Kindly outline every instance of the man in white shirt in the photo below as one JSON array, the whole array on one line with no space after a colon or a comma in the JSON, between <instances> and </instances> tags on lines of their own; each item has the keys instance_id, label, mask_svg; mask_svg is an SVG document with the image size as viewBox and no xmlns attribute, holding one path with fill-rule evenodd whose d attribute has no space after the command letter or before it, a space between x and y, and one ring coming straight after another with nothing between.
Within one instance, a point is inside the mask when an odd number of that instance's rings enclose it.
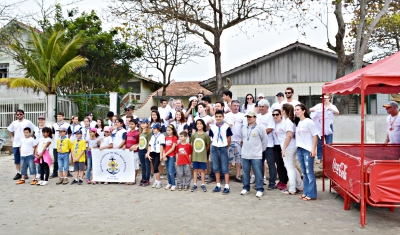
<instances>
[{"instance_id":1,"label":"man in white shirt","mask_svg":"<svg viewBox=\"0 0 400 235\"><path fill-rule=\"evenodd\" d=\"M125 116L121 118L123 119L126 126L129 126L129 122L130 120L125 119L128 117L132 117L132 118L137 120L139 123L139 119L138 116L137 116L133 114L134 112L134 106L129 106L124 109L125 112Z\"/></svg>"},{"instance_id":2,"label":"man in white shirt","mask_svg":"<svg viewBox=\"0 0 400 235\"><path fill-rule=\"evenodd\" d=\"M286 103L288 103L292 105L294 107L298 104L300 104L300 102L294 99L293 100L294 92L294 91L292 87L287 87L285 91L286 99Z\"/></svg>"},{"instance_id":3,"label":"man in white shirt","mask_svg":"<svg viewBox=\"0 0 400 235\"><path fill-rule=\"evenodd\" d=\"M24 129L28 126L31 130L35 130L35 126L31 121L24 119L24 111L21 109L17 109L16 114L17 120L13 121L8 127L7 129L9 133L10 138L13 144L13 148L14 162L17 172L17 173L13 179L13 180L17 180L21 179L22 175L21 174L21 169L20 165L21 161L21 157L19 148L20 146L20 139L25 138L24 135Z\"/></svg>"},{"instance_id":4,"label":"man in white shirt","mask_svg":"<svg viewBox=\"0 0 400 235\"><path fill-rule=\"evenodd\" d=\"M236 174L235 181L240 183L242 182L241 177L241 152L242 132L242 128L244 124L245 115L239 111L240 104L238 100L233 100L231 103L231 108L232 112L230 113L231 123L232 123L231 130L233 134L231 137L231 142L229 150L229 159L231 164L235 166L236 170Z\"/></svg>"},{"instance_id":5,"label":"man in white shirt","mask_svg":"<svg viewBox=\"0 0 400 235\"><path fill-rule=\"evenodd\" d=\"M57 141L59 137L59 131L61 128L65 128L67 131L66 135L72 134L69 123L64 122L64 112L58 112L57 115L57 122L53 124L52 128L53 134L53 139L52 143L53 149L53 155L54 159L53 164L53 172L51 176L48 178L58 178L58 156L57 145ZM70 176L70 174L68 171L68 176Z\"/></svg>"},{"instance_id":6,"label":"man in white shirt","mask_svg":"<svg viewBox=\"0 0 400 235\"><path fill-rule=\"evenodd\" d=\"M285 103L284 98L284 94L281 92L280 92L276 95L277 99L277 103L276 101L271 107L271 113L276 109L282 110L280 109L282 109L282 105Z\"/></svg>"},{"instance_id":7,"label":"man in white shirt","mask_svg":"<svg viewBox=\"0 0 400 235\"><path fill-rule=\"evenodd\" d=\"M231 106L232 96L232 92L228 90L224 90L226 91L223 91L223 95L222 98L224 102L224 112L227 113L231 112Z\"/></svg>"},{"instance_id":8,"label":"man in white shirt","mask_svg":"<svg viewBox=\"0 0 400 235\"><path fill-rule=\"evenodd\" d=\"M259 112L261 112L257 115L257 119L256 121L257 125L261 125L266 132L268 141L267 145L267 149L263 153L263 163L265 159L268 165L269 171L269 179L268 190L274 189L276 185L276 180L277 172L275 163L275 159L273 149L274 145L273 134L273 129L275 129L275 123L272 117L272 112L268 112L269 108L269 104L268 100L259 100L258 104ZM264 175L265 170L262 174Z\"/></svg>"},{"instance_id":9,"label":"man in white shirt","mask_svg":"<svg viewBox=\"0 0 400 235\"><path fill-rule=\"evenodd\" d=\"M175 108L171 109L169 118L169 122L171 122L175 121L175 115L178 110L181 110L185 115L186 111L183 107L183 101L181 99L177 99L173 102L175 103Z\"/></svg>"},{"instance_id":10,"label":"man in white shirt","mask_svg":"<svg viewBox=\"0 0 400 235\"><path fill-rule=\"evenodd\" d=\"M383 105L389 115L387 118L386 123L387 136L384 143L387 144L400 144L400 121L398 107L398 103L394 101L391 101L387 104Z\"/></svg>"},{"instance_id":11,"label":"man in white shirt","mask_svg":"<svg viewBox=\"0 0 400 235\"><path fill-rule=\"evenodd\" d=\"M164 99L160 99L160 107L158 107L158 111L160 115L160 118L164 121L164 125L167 126L168 126L169 122L170 112L171 112L171 108L168 104L167 106L167 101Z\"/></svg>"}]
</instances>

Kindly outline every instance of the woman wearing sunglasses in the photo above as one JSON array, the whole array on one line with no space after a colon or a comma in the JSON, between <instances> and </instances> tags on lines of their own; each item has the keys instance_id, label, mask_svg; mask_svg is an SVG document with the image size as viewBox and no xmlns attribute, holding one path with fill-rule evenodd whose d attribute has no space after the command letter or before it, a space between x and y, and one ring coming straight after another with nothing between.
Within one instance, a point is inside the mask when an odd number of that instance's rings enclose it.
<instances>
[{"instance_id":1,"label":"woman wearing sunglasses","mask_svg":"<svg viewBox=\"0 0 400 235\"><path fill-rule=\"evenodd\" d=\"M254 98L252 94L248 94L247 93L245 102L242 107L242 112L245 114L249 112L249 111L253 111L255 106Z\"/></svg>"}]
</instances>

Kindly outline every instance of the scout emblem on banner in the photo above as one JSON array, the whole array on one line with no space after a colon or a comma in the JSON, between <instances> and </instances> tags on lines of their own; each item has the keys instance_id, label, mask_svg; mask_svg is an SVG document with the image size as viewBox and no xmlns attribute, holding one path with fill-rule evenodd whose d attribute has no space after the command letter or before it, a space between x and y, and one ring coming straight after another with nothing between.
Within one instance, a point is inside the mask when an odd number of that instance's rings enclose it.
<instances>
[{"instance_id":1,"label":"scout emblem on banner","mask_svg":"<svg viewBox=\"0 0 400 235\"><path fill-rule=\"evenodd\" d=\"M128 150L114 149L104 149L106 150L93 149L92 152L93 176L93 181L110 182L135 182L135 162L133 157L133 153Z\"/></svg>"},{"instance_id":2,"label":"scout emblem on banner","mask_svg":"<svg viewBox=\"0 0 400 235\"><path fill-rule=\"evenodd\" d=\"M194 145L194 151L197 153L201 153L205 148L205 144L204 140L200 138L196 138L194 141L193 147Z\"/></svg>"}]
</instances>

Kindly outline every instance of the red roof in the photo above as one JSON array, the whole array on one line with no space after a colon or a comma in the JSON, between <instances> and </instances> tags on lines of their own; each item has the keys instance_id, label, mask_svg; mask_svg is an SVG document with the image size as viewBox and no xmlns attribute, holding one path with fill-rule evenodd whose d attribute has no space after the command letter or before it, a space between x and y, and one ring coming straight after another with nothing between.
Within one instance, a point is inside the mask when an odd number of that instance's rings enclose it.
<instances>
[{"instance_id":1,"label":"red roof","mask_svg":"<svg viewBox=\"0 0 400 235\"><path fill-rule=\"evenodd\" d=\"M400 52L396 53L379 61L340 78L334 81L325 83L322 88L323 94L334 93L345 95L348 94L361 93L362 89L366 95L378 93L391 94L398 93L400 90Z\"/></svg>"},{"instance_id":2,"label":"red roof","mask_svg":"<svg viewBox=\"0 0 400 235\"><path fill-rule=\"evenodd\" d=\"M177 82L171 79L171 83L167 86L166 91L166 96L169 97L185 97L194 96L198 94L198 93L202 91L205 95L212 95L213 93L200 85L200 81L187 81ZM163 95L162 94L162 89L161 87L158 91L159 96Z\"/></svg>"}]
</instances>

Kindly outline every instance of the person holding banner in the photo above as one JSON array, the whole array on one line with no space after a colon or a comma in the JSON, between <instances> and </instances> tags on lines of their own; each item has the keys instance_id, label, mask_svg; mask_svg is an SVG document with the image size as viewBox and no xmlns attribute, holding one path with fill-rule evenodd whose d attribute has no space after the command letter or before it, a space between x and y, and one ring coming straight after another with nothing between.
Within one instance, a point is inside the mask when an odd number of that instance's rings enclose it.
<instances>
[{"instance_id":1,"label":"person holding banner","mask_svg":"<svg viewBox=\"0 0 400 235\"><path fill-rule=\"evenodd\" d=\"M75 135L77 139L72 143L71 148L71 156L72 160L74 163L75 179L71 182L71 185L75 184L82 185L83 183L83 175L85 166L86 154L86 141L82 139L82 131L80 128L75 134Z\"/></svg>"},{"instance_id":2,"label":"person holding banner","mask_svg":"<svg viewBox=\"0 0 400 235\"><path fill-rule=\"evenodd\" d=\"M165 137L162 132L161 133L162 128L160 123L155 123L153 125L152 124L153 134L150 140L148 150L146 157L151 161L153 165L154 173L155 180L153 186L152 184L152 188L156 188L158 189L162 187L162 182L161 184L160 178L159 167L161 159L160 160L160 155L163 151L163 150L165 143Z\"/></svg>"},{"instance_id":3,"label":"person holding banner","mask_svg":"<svg viewBox=\"0 0 400 235\"><path fill-rule=\"evenodd\" d=\"M138 153L142 168L142 179L139 185L140 186L149 186L150 184L150 162L148 158L146 156L148 148L148 144L152 136L152 133L149 127L149 120L145 118L141 120L140 126L139 145L139 149Z\"/></svg>"},{"instance_id":4,"label":"person holding banner","mask_svg":"<svg viewBox=\"0 0 400 235\"><path fill-rule=\"evenodd\" d=\"M125 125L123 119L119 118L120 119L117 119L113 127L115 126L117 128L113 131L112 136L113 148L115 149L119 149L123 147L125 144L126 139L126 135L127 131L124 129Z\"/></svg>"},{"instance_id":5,"label":"person holding banner","mask_svg":"<svg viewBox=\"0 0 400 235\"><path fill-rule=\"evenodd\" d=\"M98 142L99 149L100 151L104 149L112 149L113 147L113 143L111 135L111 131L112 127L108 126L105 126L103 132L104 130L104 137L99 139ZM104 182L105 185L109 184L107 183L109 182ZM99 183L101 183L100 181Z\"/></svg>"},{"instance_id":6,"label":"person holding banner","mask_svg":"<svg viewBox=\"0 0 400 235\"><path fill-rule=\"evenodd\" d=\"M139 139L139 133L136 129L137 124L137 120L132 118L129 122L129 126L130 130L127 132L126 139L126 143L124 149L129 149L130 152L134 151L133 152L134 165L135 173L135 181L133 182L127 182L126 185L132 185L136 183L136 178L138 173L139 167L138 147Z\"/></svg>"},{"instance_id":7,"label":"person holding banner","mask_svg":"<svg viewBox=\"0 0 400 235\"><path fill-rule=\"evenodd\" d=\"M95 128L90 128L89 134L90 136L88 140L87 162L86 181L87 184L91 184L95 185L96 183L95 181L91 181L90 178L91 173L92 169L92 150L93 148L97 148L99 134L97 133L97 129Z\"/></svg>"}]
</instances>

